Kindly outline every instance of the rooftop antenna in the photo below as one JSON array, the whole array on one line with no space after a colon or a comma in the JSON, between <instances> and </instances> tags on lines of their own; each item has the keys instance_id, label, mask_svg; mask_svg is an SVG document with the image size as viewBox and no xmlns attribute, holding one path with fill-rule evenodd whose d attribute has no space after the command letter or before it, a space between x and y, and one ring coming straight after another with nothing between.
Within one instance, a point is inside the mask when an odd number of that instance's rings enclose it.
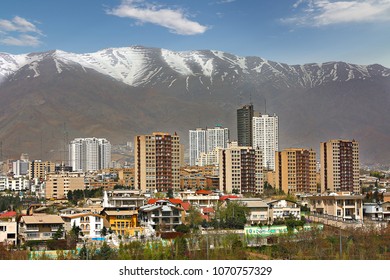
<instances>
[{"instance_id":1,"label":"rooftop antenna","mask_svg":"<svg viewBox=\"0 0 390 280\"><path fill-rule=\"evenodd\" d=\"M250 105L252 105L252 93L250 91Z\"/></svg>"},{"instance_id":2,"label":"rooftop antenna","mask_svg":"<svg viewBox=\"0 0 390 280\"><path fill-rule=\"evenodd\" d=\"M43 159L43 138L42 133L41 131L40 138L40 155L42 161Z\"/></svg>"},{"instance_id":3,"label":"rooftop antenna","mask_svg":"<svg viewBox=\"0 0 390 280\"><path fill-rule=\"evenodd\" d=\"M0 141L0 161L4 160L3 159L3 152L2 147L3 143L4 142Z\"/></svg>"},{"instance_id":4,"label":"rooftop antenna","mask_svg":"<svg viewBox=\"0 0 390 280\"><path fill-rule=\"evenodd\" d=\"M264 98L265 104L265 110L264 114L266 114L266 98Z\"/></svg>"},{"instance_id":5,"label":"rooftop antenna","mask_svg":"<svg viewBox=\"0 0 390 280\"><path fill-rule=\"evenodd\" d=\"M66 122L64 122L63 127L64 138L63 141L64 141L63 146L64 144L63 149L63 153L62 164L66 166L66 159L67 149L68 137L68 133L66 127Z\"/></svg>"}]
</instances>

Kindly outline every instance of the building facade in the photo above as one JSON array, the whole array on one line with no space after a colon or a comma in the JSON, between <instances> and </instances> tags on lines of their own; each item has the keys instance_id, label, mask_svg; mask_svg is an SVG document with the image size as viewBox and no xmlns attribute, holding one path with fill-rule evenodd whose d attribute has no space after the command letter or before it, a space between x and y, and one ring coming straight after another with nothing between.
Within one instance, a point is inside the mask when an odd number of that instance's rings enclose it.
<instances>
[{"instance_id":1,"label":"building facade","mask_svg":"<svg viewBox=\"0 0 390 280\"><path fill-rule=\"evenodd\" d=\"M70 142L69 149L69 162L72 167L73 171L81 171L85 172L90 171L95 171L110 167L111 161L111 145L109 141L104 138L77 138Z\"/></svg>"},{"instance_id":2,"label":"building facade","mask_svg":"<svg viewBox=\"0 0 390 280\"><path fill-rule=\"evenodd\" d=\"M199 165L203 166L209 164L204 162L206 161L215 154L216 149L223 148L227 148L229 140L229 128L224 128L218 125L213 128L204 129L198 128L195 130L189 130L189 162L190 166Z\"/></svg>"},{"instance_id":3,"label":"building facade","mask_svg":"<svg viewBox=\"0 0 390 280\"><path fill-rule=\"evenodd\" d=\"M19 228L18 232L21 241L24 242L32 240L48 240L53 238L53 236L61 227L64 228L65 223L61 217L56 215L34 215L30 216L22 216L19 223ZM62 237L59 239L64 239L65 235L63 230Z\"/></svg>"},{"instance_id":4,"label":"building facade","mask_svg":"<svg viewBox=\"0 0 390 280\"><path fill-rule=\"evenodd\" d=\"M254 111L252 103L248 105L245 105L237 110L237 125L238 145L241 146L245 146L252 147L252 128L252 120L254 115Z\"/></svg>"},{"instance_id":5,"label":"building facade","mask_svg":"<svg viewBox=\"0 0 390 280\"><path fill-rule=\"evenodd\" d=\"M316 174L316 152L311 149L295 148L289 148L280 152L276 152L275 177L276 188L283 191L287 194L306 193L317 193Z\"/></svg>"},{"instance_id":6,"label":"building facade","mask_svg":"<svg viewBox=\"0 0 390 280\"><path fill-rule=\"evenodd\" d=\"M86 188L85 183L84 173L78 172L67 172L65 173L52 173L47 175L46 185L45 192L45 197L48 199L52 198L59 199L67 198L68 191L80 190L84 190Z\"/></svg>"},{"instance_id":7,"label":"building facade","mask_svg":"<svg viewBox=\"0 0 390 280\"><path fill-rule=\"evenodd\" d=\"M205 153L207 148L206 141L206 130L201 128L197 128L196 130L190 130L189 133L189 165L194 166L199 158L201 153Z\"/></svg>"},{"instance_id":8,"label":"building facade","mask_svg":"<svg viewBox=\"0 0 390 280\"><path fill-rule=\"evenodd\" d=\"M146 226L151 227L155 230L162 231L173 231L176 226L182 224L185 217L185 213L184 209L173 204L168 201L164 200L159 200L154 203L145 205L139 208L139 214L138 218L142 226Z\"/></svg>"},{"instance_id":9,"label":"building facade","mask_svg":"<svg viewBox=\"0 0 390 280\"><path fill-rule=\"evenodd\" d=\"M272 116L268 115L264 115L258 116L253 117L253 129L252 127L253 135L252 144L254 148L258 148L262 151L263 159L263 167L268 170L275 170L275 152L279 150L279 139L278 120L278 116L274 115Z\"/></svg>"},{"instance_id":10,"label":"building facade","mask_svg":"<svg viewBox=\"0 0 390 280\"><path fill-rule=\"evenodd\" d=\"M180 187L180 140L179 136L166 133L157 132L150 135L144 135L136 136L134 141L135 149L135 188L143 192L162 191L166 191L169 189L173 189L178 190Z\"/></svg>"},{"instance_id":11,"label":"building facade","mask_svg":"<svg viewBox=\"0 0 390 280\"><path fill-rule=\"evenodd\" d=\"M312 213L324 215L335 219L344 221L349 220L363 221L363 203L364 195L353 195L349 192L341 192L339 193L333 193L330 195L324 196L314 196L308 197L310 209Z\"/></svg>"},{"instance_id":12,"label":"building facade","mask_svg":"<svg viewBox=\"0 0 390 280\"><path fill-rule=\"evenodd\" d=\"M55 172L55 167L56 167L54 162L37 160L34 160L30 162L29 167L29 176L30 180L35 179L33 178L44 179L46 174L50 173Z\"/></svg>"},{"instance_id":13,"label":"building facade","mask_svg":"<svg viewBox=\"0 0 390 280\"><path fill-rule=\"evenodd\" d=\"M227 193L237 192L238 193L263 193L263 171L261 150L257 149L253 149L250 147L231 147L229 148L219 150L219 182L220 190Z\"/></svg>"},{"instance_id":14,"label":"building facade","mask_svg":"<svg viewBox=\"0 0 390 280\"><path fill-rule=\"evenodd\" d=\"M215 150L217 148L227 148L227 145L229 141L229 130L228 128L224 128L218 125L213 128L209 128L208 127L206 136L207 138L207 152L211 152Z\"/></svg>"},{"instance_id":15,"label":"building facade","mask_svg":"<svg viewBox=\"0 0 390 280\"><path fill-rule=\"evenodd\" d=\"M320 146L321 178L321 191L336 192L345 191L357 193L360 193L359 178L359 146L357 141L353 140L330 140L326 142L322 142Z\"/></svg>"}]
</instances>

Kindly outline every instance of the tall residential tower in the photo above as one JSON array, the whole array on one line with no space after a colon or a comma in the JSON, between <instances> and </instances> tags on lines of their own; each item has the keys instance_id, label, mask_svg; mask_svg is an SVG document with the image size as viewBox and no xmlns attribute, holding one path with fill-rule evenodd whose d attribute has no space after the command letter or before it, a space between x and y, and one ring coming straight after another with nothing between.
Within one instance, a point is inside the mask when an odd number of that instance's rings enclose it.
<instances>
[{"instance_id":1,"label":"tall residential tower","mask_svg":"<svg viewBox=\"0 0 390 280\"><path fill-rule=\"evenodd\" d=\"M273 116L267 115L262 115L253 117L253 138L252 142L254 148L258 148L261 150L263 158L263 167L268 170L275 170L275 153L279 148L279 138L278 121L278 117L274 114Z\"/></svg>"},{"instance_id":2,"label":"tall residential tower","mask_svg":"<svg viewBox=\"0 0 390 280\"><path fill-rule=\"evenodd\" d=\"M359 146L357 141L353 140L329 140L329 141L321 143L320 147L321 177L321 190L333 192L344 191L360 193L359 178Z\"/></svg>"},{"instance_id":3,"label":"tall residential tower","mask_svg":"<svg viewBox=\"0 0 390 280\"><path fill-rule=\"evenodd\" d=\"M254 111L252 103L248 105L245 105L237 110L237 126L238 144L239 146L243 146L252 147L252 119L254 115Z\"/></svg>"},{"instance_id":4,"label":"tall residential tower","mask_svg":"<svg viewBox=\"0 0 390 280\"><path fill-rule=\"evenodd\" d=\"M180 149L179 136L160 132L156 132L150 135L144 135L136 136L134 141L135 151L135 187L143 192L164 191L171 189L178 190L180 187Z\"/></svg>"},{"instance_id":5,"label":"tall residential tower","mask_svg":"<svg viewBox=\"0 0 390 280\"><path fill-rule=\"evenodd\" d=\"M111 144L107 139L103 138L77 138L70 142L69 149L69 162L72 167L73 171L81 171L85 172L90 171L95 171L110 167L111 161Z\"/></svg>"}]
</instances>

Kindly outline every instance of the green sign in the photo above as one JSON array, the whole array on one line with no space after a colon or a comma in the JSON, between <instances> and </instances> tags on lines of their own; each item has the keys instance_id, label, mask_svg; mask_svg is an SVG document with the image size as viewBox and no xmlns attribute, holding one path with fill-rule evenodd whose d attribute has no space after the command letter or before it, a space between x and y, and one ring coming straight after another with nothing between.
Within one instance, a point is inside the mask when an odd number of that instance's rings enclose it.
<instances>
[{"instance_id":1,"label":"green sign","mask_svg":"<svg viewBox=\"0 0 390 280\"><path fill-rule=\"evenodd\" d=\"M244 228L244 235L250 237L267 237L273 235L284 234L288 232L287 227L288 226L282 225L278 225L274 226L268 226L258 227L248 226ZM315 225L304 225L303 228L304 231L315 229L320 229L320 230L324 229L322 224L317 224ZM301 228L295 228L293 231L295 233L303 229Z\"/></svg>"}]
</instances>

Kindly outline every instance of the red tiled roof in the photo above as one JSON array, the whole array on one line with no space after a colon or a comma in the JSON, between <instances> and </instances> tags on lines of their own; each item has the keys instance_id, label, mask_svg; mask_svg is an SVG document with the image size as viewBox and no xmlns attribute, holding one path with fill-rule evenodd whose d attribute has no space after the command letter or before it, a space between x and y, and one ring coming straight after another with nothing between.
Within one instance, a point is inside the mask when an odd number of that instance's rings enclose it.
<instances>
[{"instance_id":1,"label":"red tiled roof","mask_svg":"<svg viewBox=\"0 0 390 280\"><path fill-rule=\"evenodd\" d=\"M212 191L208 190L198 190L194 193L198 194L202 194L207 195L212 194Z\"/></svg>"},{"instance_id":2,"label":"red tiled roof","mask_svg":"<svg viewBox=\"0 0 390 280\"><path fill-rule=\"evenodd\" d=\"M0 214L0 218L4 218L15 217L17 213L14 211L10 211Z\"/></svg>"},{"instance_id":3,"label":"red tiled roof","mask_svg":"<svg viewBox=\"0 0 390 280\"><path fill-rule=\"evenodd\" d=\"M215 212L214 208L210 207L204 207L203 209L202 207L202 212L205 213L214 213Z\"/></svg>"},{"instance_id":4,"label":"red tiled roof","mask_svg":"<svg viewBox=\"0 0 390 280\"><path fill-rule=\"evenodd\" d=\"M168 200L173 204L177 204L175 205L180 204L183 202L181 199L177 199L173 198Z\"/></svg>"},{"instance_id":5,"label":"red tiled roof","mask_svg":"<svg viewBox=\"0 0 390 280\"><path fill-rule=\"evenodd\" d=\"M154 204L160 199L151 198L147 201L147 204Z\"/></svg>"},{"instance_id":6,"label":"red tiled roof","mask_svg":"<svg viewBox=\"0 0 390 280\"><path fill-rule=\"evenodd\" d=\"M234 195L223 195L225 196L221 196L219 199L220 201L224 201L229 198L238 198L238 196Z\"/></svg>"},{"instance_id":7,"label":"red tiled roof","mask_svg":"<svg viewBox=\"0 0 390 280\"><path fill-rule=\"evenodd\" d=\"M210 219L210 217L206 215L201 215L202 219L207 221L207 223Z\"/></svg>"},{"instance_id":8,"label":"red tiled roof","mask_svg":"<svg viewBox=\"0 0 390 280\"><path fill-rule=\"evenodd\" d=\"M157 201L162 200L168 201L172 203L173 204L177 205L182 203L184 202L180 199L173 199L175 198L169 199L164 198L162 199L150 198L147 202L147 204L155 204Z\"/></svg>"},{"instance_id":9,"label":"red tiled roof","mask_svg":"<svg viewBox=\"0 0 390 280\"><path fill-rule=\"evenodd\" d=\"M189 202L183 202L182 201L181 206L185 211L188 211L190 209L191 205Z\"/></svg>"}]
</instances>

